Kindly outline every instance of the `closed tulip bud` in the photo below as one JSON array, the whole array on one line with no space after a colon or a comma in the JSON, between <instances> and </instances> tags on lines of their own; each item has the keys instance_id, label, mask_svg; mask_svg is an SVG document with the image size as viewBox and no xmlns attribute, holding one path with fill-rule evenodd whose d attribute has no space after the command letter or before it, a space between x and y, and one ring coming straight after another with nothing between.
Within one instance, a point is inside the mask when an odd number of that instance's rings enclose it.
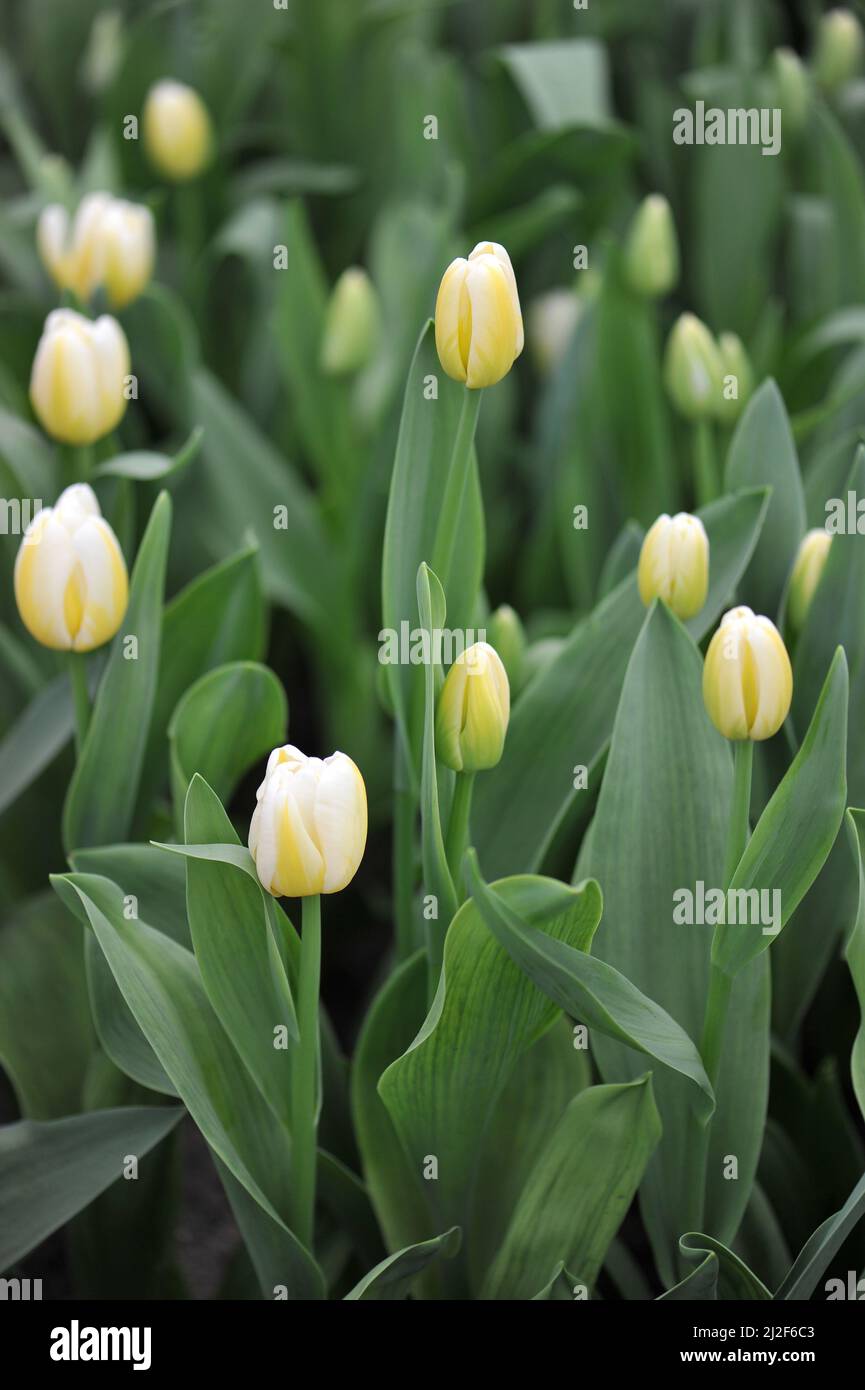
<instances>
[{"instance_id":1,"label":"closed tulip bud","mask_svg":"<svg viewBox=\"0 0 865 1390\"><path fill-rule=\"evenodd\" d=\"M523 323L515 277L507 251L495 242L478 243L467 259L457 257L445 271L438 293L435 312L436 344L441 365L448 375L474 389L493 385L507 374L524 346Z\"/></svg>"},{"instance_id":2,"label":"closed tulip bud","mask_svg":"<svg viewBox=\"0 0 865 1390\"><path fill-rule=\"evenodd\" d=\"M857 73L861 65L864 47L863 32L857 17L850 10L836 9L824 15L819 23L813 65L815 77L820 86L830 93L836 91Z\"/></svg>"},{"instance_id":3,"label":"closed tulip bud","mask_svg":"<svg viewBox=\"0 0 865 1390\"><path fill-rule=\"evenodd\" d=\"M335 284L327 309L320 359L322 370L329 375L345 375L357 372L368 363L375 349L380 331L380 310L377 292L368 274L361 268L353 267L344 271Z\"/></svg>"},{"instance_id":4,"label":"closed tulip bud","mask_svg":"<svg viewBox=\"0 0 865 1390\"><path fill-rule=\"evenodd\" d=\"M119 308L135 299L151 278L155 254L154 220L148 208L99 192L83 198L72 223L64 206L52 203L43 210L37 226L37 245L43 262L60 290L72 290L81 301L88 301L99 287L104 288L112 305Z\"/></svg>"},{"instance_id":5,"label":"closed tulip bud","mask_svg":"<svg viewBox=\"0 0 865 1390\"><path fill-rule=\"evenodd\" d=\"M822 527L808 531L800 544L791 574L787 604L787 618L792 631L797 634L803 627L826 562L832 538Z\"/></svg>"},{"instance_id":6,"label":"closed tulip bud","mask_svg":"<svg viewBox=\"0 0 865 1390\"><path fill-rule=\"evenodd\" d=\"M510 713L510 694L508 678L502 661L492 646L482 641L466 649L451 666L438 698L435 729L437 754L443 763L455 771L471 773L495 767L501 757Z\"/></svg>"},{"instance_id":7,"label":"closed tulip bud","mask_svg":"<svg viewBox=\"0 0 865 1390\"><path fill-rule=\"evenodd\" d=\"M499 655L504 665L510 687L516 691L521 685L523 661L526 648L526 636L519 616L510 605L501 605L489 618L487 628L490 639L490 644Z\"/></svg>"},{"instance_id":8,"label":"closed tulip bud","mask_svg":"<svg viewBox=\"0 0 865 1390\"><path fill-rule=\"evenodd\" d=\"M780 729L790 708L793 686L791 665L785 645L777 629L767 617L755 615L749 607L741 606L726 612L708 648L703 670L703 694L706 707L713 724L727 739L760 741L769 738Z\"/></svg>"},{"instance_id":9,"label":"closed tulip bud","mask_svg":"<svg viewBox=\"0 0 865 1390\"><path fill-rule=\"evenodd\" d=\"M677 410L689 420L709 419L716 413L722 388L722 369L720 355L714 339L706 326L693 314L684 312L674 324L667 343L664 367L664 379L669 394Z\"/></svg>"},{"instance_id":10,"label":"closed tulip bud","mask_svg":"<svg viewBox=\"0 0 865 1390\"><path fill-rule=\"evenodd\" d=\"M142 118L144 142L150 160L160 172L173 181L184 181L196 177L206 166L211 155L212 137L210 117L202 99L194 89L177 81L165 79L152 86L146 98Z\"/></svg>"},{"instance_id":11,"label":"closed tulip bud","mask_svg":"<svg viewBox=\"0 0 865 1390\"><path fill-rule=\"evenodd\" d=\"M680 262L678 241L671 208L666 198L658 194L647 196L637 210L630 227L624 248L624 267L627 280L636 293L653 299L666 294L678 283Z\"/></svg>"},{"instance_id":12,"label":"closed tulip bud","mask_svg":"<svg viewBox=\"0 0 865 1390\"><path fill-rule=\"evenodd\" d=\"M745 348L738 336L732 333L722 333L718 340L718 349L721 365L722 381L715 412L716 417L721 423L732 424L739 418L753 391L753 370Z\"/></svg>"},{"instance_id":13,"label":"closed tulip bud","mask_svg":"<svg viewBox=\"0 0 865 1390\"><path fill-rule=\"evenodd\" d=\"M671 517L664 513L654 522L644 538L638 563L638 586L641 600L647 607L656 598L662 599L680 619L687 620L700 612L705 603L708 590L709 562L709 541L703 525L698 517L684 512Z\"/></svg>"},{"instance_id":14,"label":"closed tulip bud","mask_svg":"<svg viewBox=\"0 0 865 1390\"><path fill-rule=\"evenodd\" d=\"M127 403L125 389L130 363L127 341L117 321L106 314L93 321L72 310L62 309L49 313L33 362L30 385L30 397L35 413L47 433L66 444L89 445L114 429L124 414Z\"/></svg>"},{"instance_id":15,"label":"closed tulip bud","mask_svg":"<svg viewBox=\"0 0 865 1390\"><path fill-rule=\"evenodd\" d=\"M543 376L551 374L563 358L583 310L583 302L573 290L557 289L548 292L534 299L528 307L526 323L529 348L539 373Z\"/></svg>"},{"instance_id":16,"label":"closed tulip bud","mask_svg":"<svg viewBox=\"0 0 865 1390\"><path fill-rule=\"evenodd\" d=\"M249 846L262 886L275 897L304 897L342 891L356 874L364 852L367 833L367 802L364 781L353 760L339 751L324 759L306 756L295 747L288 744L271 752L250 825Z\"/></svg>"},{"instance_id":17,"label":"closed tulip bud","mask_svg":"<svg viewBox=\"0 0 865 1390\"><path fill-rule=\"evenodd\" d=\"M128 579L123 555L113 530L102 516L96 496L87 484L74 484L62 493L54 507L44 508L34 516L23 537L14 568L14 591L21 619L33 637L48 648L85 653L104 644L117 632L128 605Z\"/></svg>"},{"instance_id":18,"label":"closed tulip bud","mask_svg":"<svg viewBox=\"0 0 865 1390\"><path fill-rule=\"evenodd\" d=\"M810 80L807 70L796 52L787 46L775 50L772 60L772 69L775 85L777 103L782 113L782 130L795 134L802 129L808 116L811 100Z\"/></svg>"}]
</instances>

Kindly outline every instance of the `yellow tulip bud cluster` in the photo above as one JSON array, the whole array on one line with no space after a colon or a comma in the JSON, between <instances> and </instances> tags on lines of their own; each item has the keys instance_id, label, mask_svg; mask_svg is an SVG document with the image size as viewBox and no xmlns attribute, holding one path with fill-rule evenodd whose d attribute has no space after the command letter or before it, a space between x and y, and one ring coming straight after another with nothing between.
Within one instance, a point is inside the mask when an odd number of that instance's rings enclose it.
<instances>
[{"instance_id":1,"label":"yellow tulip bud cluster","mask_svg":"<svg viewBox=\"0 0 865 1390\"><path fill-rule=\"evenodd\" d=\"M677 411L689 421L714 420L728 424L735 422L751 394L753 387L753 372L744 346L735 334L723 333L717 342L705 324L693 314L684 312L674 324L667 343L664 365L664 378L668 393ZM735 378L735 386L729 378Z\"/></svg>"},{"instance_id":2,"label":"yellow tulip bud cluster","mask_svg":"<svg viewBox=\"0 0 865 1390\"><path fill-rule=\"evenodd\" d=\"M511 261L505 248L497 243L481 242L473 249L468 258L456 258L446 270L439 288L435 311L435 335L439 359L445 372L472 390L494 385L507 374L524 347L524 332L519 297Z\"/></svg>"},{"instance_id":3,"label":"yellow tulip bud cluster","mask_svg":"<svg viewBox=\"0 0 865 1390\"><path fill-rule=\"evenodd\" d=\"M684 512L671 517L664 513L654 522L643 542L638 563L638 586L642 601L647 606L656 598L661 598L681 620L686 620L700 612L706 602L709 572L709 541L702 523L698 517Z\"/></svg>"},{"instance_id":4,"label":"yellow tulip bud cluster","mask_svg":"<svg viewBox=\"0 0 865 1390\"><path fill-rule=\"evenodd\" d=\"M113 430L124 414L127 402L126 386L130 368L129 350L125 335L116 320L106 314L93 321L72 310L61 309L48 314L33 362L30 385L30 398L35 412L44 429L57 440L73 445L89 445Z\"/></svg>"},{"instance_id":5,"label":"yellow tulip bud cluster","mask_svg":"<svg viewBox=\"0 0 865 1390\"><path fill-rule=\"evenodd\" d=\"M155 237L153 217L149 209L103 193L91 193L82 200L73 220L62 205L52 203L41 212L37 227L37 244L42 261L60 290L71 290L81 302L88 302L99 288L104 289L112 306L118 308L128 304L140 294L152 275L155 255Z\"/></svg>"},{"instance_id":6,"label":"yellow tulip bud cluster","mask_svg":"<svg viewBox=\"0 0 865 1390\"><path fill-rule=\"evenodd\" d=\"M209 161L213 144L210 116L201 98L194 89L177 81L166 79L158 82L150 90L145 101L142 120L145 149L153 165L171 181L187 181L201 173Z\"/></svg>"},{"instance_id":7,"label":"yellow tulip bud cluster","mask_svg":"<svg viewBox=\"0 0 865 1390\"><path fill-rule=\"evenodd\" d=\"M38 511L28 527L17 555L14 572L14 591L21 619L33 637L48 648L85 653L104 644L117 632L128 605L128 579L123 555L113 530L102 516L96 496L87 484L76 484L63 491L55 505Z\"/></svg>"},{"instance_id":8,"label":"yellow tulip bud cluster","mask_svg":"<svg viewBox=\"0 0 865 1390\"><path fill-rule=\"evenodd\" d=\"M441 761L456 772L472 773L494 767L501 759L510 714L510 688L504 665L494 648L484 641L468 647L451 666L438 698L435 726L436 750Z\"/></svg>"},{"instance_id":9,"label":"yellow tulip bud cluster","mask_svg":"<svg viewBox=\"0 0 865 1390\"><path fill-rule=\"evenodd\" d=\"M339 751L324 759L306 756L294 746L286 745L272 751L259 789L249 832L249 847L262 887L274 896L303 897L342 891L355 875L363 855L367 834L367 796L363 779L353 760Z\"/></svg>"}]
</instances>

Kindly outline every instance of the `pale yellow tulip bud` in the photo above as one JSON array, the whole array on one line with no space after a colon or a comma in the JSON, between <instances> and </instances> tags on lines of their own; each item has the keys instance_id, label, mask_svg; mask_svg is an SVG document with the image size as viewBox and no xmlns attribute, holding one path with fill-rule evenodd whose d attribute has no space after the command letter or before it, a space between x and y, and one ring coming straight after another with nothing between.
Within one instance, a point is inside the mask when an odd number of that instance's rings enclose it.
<instances>
[{"instance_id":1,"label":"pale yellow tulip bud","mask_svg":"<svg viewBox=\"0 0 865 1390\"><path fill-rule=\"evenodd\" d=\"M526 324L529 349L541 376L550 375L563 359L584 308L584 303L574 290L556 289L539 296L530 303L527 310Z\"/></svg>"},{"instance_id":2,"label":"pale yellow tulip bud","mask_svg":"<svg viewBox=\"0 0 865 1390\"><path fill-rule=\"evenodd\" d=\"M93 193L83 199L72 222L64 206L52 204L43 209L37 227L37 244L42 260L60 290L72 290L81 302L89 300L98 288L104 288L112 305L119 308L135 299L151 278L155 255L155 238L153 217L149 209L102 193Z\"/></svg>"},{"instance_id":3,"label":"pale yellow tulip bud","mask_svg":"<svg viewBox=\"0 0 865 1390\"><path fill-rule=\"evenodd\" d=\"M42 644L56 650L87 652L102 645L116 634L126 611L128 599L128 578L123 555L112 528L102 516L96 496L87 484L75 484L62 492L54 507L44 508L35 515L23 537L14 568L14 591L21 619L32 636Z\"/></svg>"},{"instance_id":4,"label":"pale yellow tulip bud","mask_svg":"<svg viewBox=\"0 0 865 1390\"><path fill-rule=\"evenodd\" d=\"M790 708L793 685L792 672L787 650L777 629L767 617L754 615L750 608L741 605L725 614L709 645L704 664L703 679L704 702L713 724L727 739L760 741L769 738L780 729Z\"/></svg>"},{"instance_id":5,"label":"pale yellow tulip bud","mask_svg":"<svg viewBox=\"0 0 865 1390\"><path fill-rule=\"evenodd\" d=\"M339 751L324 759L306 756L291 744L271 752L250 825L249 846L262 886L275 897L302 897L339 892L353 879L363 856L367 834L367 802L364 781L353 760Z\"/></svg>"},{"instance_id":6,"label":"pale yellow tulip bud","mask_svg":"<svg viewBox=\"0 0 865 1390\"><path fill-rule=\"evenodd\" d=\"M826 13L819 22L813 65L814 73L818 84L829 92L835 92L855 75L861 66L865 41L859 20L851 11L839 8Z\"/></svg>"},{"instance_id":7,"label":"pale yellow tulip bud","mask_svg":"<svg viewBox=\"0 0 865 1390\"><path fill-rule=\"evenodd\" d=\"M489 618L487 628L491 646L499 655L505 667L511 689L516 690L522 685L523 661L526 650L526 635L521 621L515 610L509 605L501 605Z\"/></svg>"},{"instance_id":8,"label":"pale yellow tulip bud","mask_svg":"<svg viewBox=\"0 0 865 1390\"><path fill-rule=\"evenodd\" d=\"M372 281L364 268L350 267L344 271L335 284L327 309L320 359L323 372L332 375L345 375L357 372L369 362L379 338L381 317L378 296Z\"/></svg>"},{"instance_id":9,"label":"pale yellow tulip bud","mask_svg":"<svg viewBox=\"0 0 865 1390\"><path fill-rule=\"evenodd\" d=\"M644 538L638 563L638 586L642 602L648 607L655 598L661 598L681 620L687 620L700 612L705 603L708 590L709 564L709 540L700 518L687 513L680 513L672 517L664 513L654 522Z\"/></svg>"},{"instance_id":10,"label":"pale yellow tulip bud","mask_svg":"<svg viewBox=\"0 0 865 1390\"><path fill-rule=\"evenodd\" d=\"M678 241L671 208L666 198L659 194L647 196L636 211L627 236L624 252L624 268L629 284L639 294L649 298L655 298L666 294L675 287L679 277L680 262Z\"/></svg>"},{"instance_id":11,"label":"pale yellow tulip bud","mask_svg":"<svg viewBox=\"0 0 865 1390\"><path fill-rule=\"evenodd\" d=\"M789 132L794 135L802 129L807 118L811 102L811 92L809 75L797 53L789 47L777 48L772 57L772 73L774 78L778 105L782 113L782 128L785 135Z\"/></svg>"},{"instance_id":12,"label":"pale yellow tulip bud","mask_svg":"<svg viewBox=\"0 0 865 1390\"><path fill-rule=\"evenodd\" d=\"M471 773L494 767L501 757L510 714L510 694L508 678L502 661L492 646L482 641L466 649L451 666L438 698L435 731L437 753L443 763L455 771Z\"/></svg>"},{"instance_id":13,"label":"pale yellow tulip bud","mask_svg":"<svg viewBox=\"0 0 865 1390\"><path fill-rule=\"evenodd\" d=\"M693 314L683 313L671 329L666 349L664 368L664 379L669 394L678 411L689 420L709 419L716 414L722 389L722 366L719 352L713 336L705 325Z\"/></svg>"},{"instance_id":14,"label":"pale yellow tulip bud","mask_svg":"<svg viewBox=\"0 0 865 1390\"><path fill-rule=\"evenodd\" d=\"M196 177L209 163L212 145L212 132L209 114L199 94L189 86L166 78L152 86L145 101L142 121L145 147L153 165L170 180L183 181Z\"/></svg>"},{"instance_id":15,"label":"pale yellow tulip bud","mask_svg":"<svg viewBox=\"0 0 865 1390\"><path fill-rule=\"evenodd\" d=\"M828 556L832 538L822 527L808 531L800 544L791 573L787 604L787 618L792 631L797 634L803 627Z\"/></svg>"},{"instance_id":16,"label":"pale yellow tulip bud","mask_svg":"<svg viewBox=\"0 0 865 1390\"><path fill-rule=\"evenodd\" d=\"M721 366L721 385L714 416L722 423L731 425L739 418L753 391L753 370L745 348L738 336L732 333L722 333L718 339L718 350Z\"/></svg>"},{"instance_id":17,"label":"pale yellow tulip bud","mask_svg":"<svg viewBox=\"0 0 865 1390\"><path fill-rule=\"evenodd\" d=\"M128 345L122 330L116 320L106 314L93 321L72 310L62 309L49 313L33 362L30 385L30 397L35 413L46 432L62 442L77 445L91 444L115 428L126 410L126 388L130 365Z\"/></svg>"},{"instance_id":18,"label":"pale yellow tulip bud","mask_svg":"<svg viewBox=\"0 0 865 1390\"><path fill-rule=\"evenodd\" d=\"M441 365L448 375L474 389L493 385L507 374L524 347L523 323L515 277L507 251L497 243L481 242L473 249L468 259L456 258L446 270L439 288L435 312L436 344Z\"/></svg>"}]
</instances>

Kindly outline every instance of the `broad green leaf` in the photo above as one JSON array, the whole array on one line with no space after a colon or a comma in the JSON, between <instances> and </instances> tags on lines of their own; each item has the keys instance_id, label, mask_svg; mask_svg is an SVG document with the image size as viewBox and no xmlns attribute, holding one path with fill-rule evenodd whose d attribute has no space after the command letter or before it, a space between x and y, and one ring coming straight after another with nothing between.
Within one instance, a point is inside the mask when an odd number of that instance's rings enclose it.
<instances>
[{"instance_id":1,"label":"broad green leaf","mask_svg":"<svg viewBox=\"0 0 865 1390\"><path fill-rule=\"evenodd\" d=\"M745 1264L721 1242L708 1235L688 1232L680 1238L679 1247L685 1261L696 1265L694 1271L678 1284L661 1296L661 1300L767 1300L771 1298L770 1292Z\"/></svg>"},{"instance_id":2,"label":"broad green leaf","mask_svg":"<svg viewBox=\"0 0 865 1390\"><path fill-rule=\"evenodd\" d=\"M574 1302L574 1291L575 1287L579 1281L566 1270L563 1262L559 1261L554 1268L552 1276L537 1294L532 1296L532 1301L563 1301Z\"/></svg>"},{"instance_id":3,"label":"broad green leaf","mask_svg":"<svg viewBox=\"0 0 865 1390\"><path fill-rule=\"evenodd\" d=\"M317 1166L317 1201L328 1210L340 1228L350 1239L356 1255L363 1267L370 1267L378 1263L384 1255L381 1233L371 1204L368 1190L359 1177L341 1160L319 1147Z\"/></svg>"},{"instance_id":4,"label":"broad green leaf","mask_svg":"<svg viewBox=\"0 0 865 1390\"><path fill-rule=\"evenodd\" d=\"M0 814L15 802L20 794L48 767L72 738L74 727L74 715L68 675L63 674L45 685L33 698L0 742Z\"/></svg>"},{"instance_id":5,"label":"broad green leaf","mask_svg":"<svg viewBox=\"0 0 865 1390\"><path fill-rule=\"evenodd\" d=\"M423 562L431 563L439 512L454 444L465 388L443 375L437 356L432 322L423 329L407 381L389 495L382 558L382 625L384 634L410 632L416 626L418 566ZM453 556L451 574L445 589L448 620L453 631L470 627L483 568L483 513L476 464L472 461ZM405 739L409 737L409 720L419 716L422 678L415 664L383 664L391 701ZM411 766L419 777L420 737L415 737ZM437 381L437 396L429 397L429 379Z\"/></svg>"},{"instance_id":6,"label":"broad green leaf","mask_svg":"<svg viewBox=\"0 0 865 1390\"><path fill-rule=\"evenodd\" d=\"M696 1046L676 1021L615 969L587 953L592 940L576 948L537 932L502 900L502 895L482 882L474 855L470 857L468 870L470 887L485 924L519 967L549 998L570 1016L676 1071L695 1084L699 1093L693 1096L694 1107L704 1118L711 1113L714 1098ZM593 895L599 921L602 901L597 883L589 880L577 890Z\"/></svg>"},{"instance_id":7,"label":"broad green leaf","mask_svg":"<svg viewBox=\"0 0 865 1390\"><path fill-rule=\"evenodd\" d=\"M848 676L844 651L839 647L830 668L808 732L795 759L761 816L730 884L730 892L778 893L778 920L773 930L750 924L717 924L712 944L712 960L731 977L771 944L815 879L835 841L846 805L846 747Z\"/></svg>"},{"instance_id":8,"label":"broad green leaf","mask_svg":"<svg viewBox=\"0 0 865 1390\"><path fill-rule=\"evenodd\" d=\"M285 742L288 718L287 700L281 683L267 667L251 662L237 662L215 668L190 687L179 703L169 724L173 793L177 819L182 822L183 807L191 777L198 772L224 802L228 802L241 776L273 748Z\"/></svg>"},{"instance_id":9,"label":"broad green leaf","mask_svg":"<svg viewBox=\"0 0 865 1390\"><path fill-rule=\"evenodd\" d=\"M346 1300L355 1301L359 1300L394 1301L407 1297L412 1281L434 1260L441 1256L449 1259L454 1257L460 1248L461 1235L459 1227L452 1227L440 1236L406 1248L389 1256L372 1270L345 1296Z\"/></svg>"},{"instance_id":10,"label":"broad green leaf","mask_svg":"<svg viewBox=\"0 0 865 1390\"><path fill-rule=\"evenodd\" d=\"M629 522L624 527L609 551L599 578L598 587L598 601L603 600L628 576L637 568L640 553L645 534L644 529L635 522Z\"/></svg>"},{"instance_id":11,"label":"broad green leaf","mask_svg":"<svg viewBox=\"0 0 865 1390\"><path fill-rule=\"evenodd\" d=\"M86 739L71 782L63 811L63 837L68 851L125 839L131 824L146 747L159 670L163 590L171 519L171 501L163 492L155 503L132 572L128 610L113 643L92 712ZM127 637L135 637L138 647L133 659L126 651Z\"/></svg>"},{"instance_id":12,"label":"broad green leaf","mask_svg":"<svg viewBox=\"0 0 865 1390\"><path fill-rule=\"evenodd\" d=\"M572 811L579 796L574 786L574 766L595 767L607 748L630 654L644 621L645 611L638 595L635 575L630 575L574 629L557 657L528 685L515 702L501 763L477 781L472 819L473 840L487 878L518 869L537 870L560 822ZM751 492L721 499L700 512L711 544L710 587L705 608L687 626L696 640L700 640L721 613L746 566L760 532L766 501L763 492Z\"/></svg>"},{"instance_id":13,"label":"broad green leaf","mask_svg":"<svg viewBox=\"0 0 865 1390\"><path fill-rule=\"evenodd\" d=\"M859 899L856 923L845 947L845 955L857 997L861 1016L860 1024L854 1041L850 1063L853 1088L860 1110L865 1118L865 810L851 809L846 812L847 827L858 867L859 887Z\"/></svg>"},{"instance_id":14,"label":"broad green leaf","mask_svg":"<svg viewBox=\"0 0 865 1390\"><path fill-rule=\"evenodd\" d=\"M184 444L173 457L162 453L142 450L118 454L95 468L94 473L95 477L107 476L125 478L142 482L160 481L180 473L193 459L199 450L203 434L203 426L196 426Z\"/></svg>"},{"instance_id":15,"label":"broad green leaf","mask_svg":"<svg viewBox=\"0 0 865 1390\"><path fill-rule=\"evenodd\" d=\"M482 1297L496 1299L531 1299L557 1256L592 1290L609 1244L626 1214L662 1130L652 1092L651 1081L648 1077L625 1086L593 1086L571 1101L534 1168L521 1195L503 1243L482 1290Z\"/></svg>"},{"instance_id":16,"label":"broad green leaf","mask_svg":"<svg viewBox=\"0 0 865 1390\"><path fill-rule=\"evenodd\" d=\"M813 1293L819 1279L852 1230L865 1214L865 1175L851 1193L843 1207L819 1226L803 1247L787 1276L774 1295L775 1300L807 1300Z\"/></svg>"},{"instance_id":17,"label":"broad green leaf","mask_svg":"<svg viewBox=\"0 0 865 1390\"><path fill-rule=\"evenodd\" d=\"M264 1299L321 1300L326 1296L324 1281L321 1271L312 1257L289 1229L264 1209L218 1154L213 1153L215 1163L260 1283Z\"/></svg>"},{"instance_id":18,"label":"broad green leaf","mask_svg":"<svg viewBox=\"0 0 865 1390\"><path fill-rule=\"evenodd\" d=\"M603 128L611 119L610 82L606 47L592 38L508 45L496 50L496 56L509 72L538 127L551 130L583 126Z\"/></svg>"},{"instance_id":19,"label":"broad green leaf","mask_svg":"<svg viewBox=\"0 0 865 1390\"><path fill-rule=\"evenodd\" d=\"M738 423L730 445L725 471L725 487L729 492L749 486L769 486L771 493L763 527L752 559L741 581L742 598L756 613L777 616L784 587L806 524L804 498L796 450L782 396L774 380L767 380L748 403Z\"/></svg>"},{"instance_id":20,"label":"broad green leaf","mask_svg":"<svg viewBox=\"0 0 865 1390\"><path fill-rule=\"evenodd\" d=\"M443 590L435 574L422 562L417 574L417 603L421 629L429 636L429 658L424 664L424 714L421 771L421 833L424 882L427 892L434 895L437 902L437 918L427 924L428 948L431 981L435 985L441 963L444 936L457 908L457 895L446 856L441 822L435 737L435 706L441 673L434 659L434 634L444 630L446 610Z\"/></svg>"},{"instance_id":21,"label":"broad green leaf","mask_svg":"<svg viewBox=\"0 0 865 1390\"><path fill-rule=\"evenodd\" d=\"M404 1147L412 1173L421 1179L428 1154L440 1157L438 1180L424 1183L434 1225L460 1224L471 1240L469 1220L484 1140L498 1101L519 1059L553 1023L559 1011L512 962L486 927L475 903L463 903L448 930L438 991L423 1026L406 1052L385 1070L378 1090ZM594 884L578 891L552 880L523 877L503 881L498 887L504 901L517 907L539 930L539 934L587 946L600 914L600 896ZM465 1252L453 1279L464 1279Z\"/></svg>"},{"instance_id":22,"label":"broad green leaf","mask_svg":"<svg viewBox=\"0 0 865 1390\"><path fill-rule=\"evenodd\" d=\"M578 860L577 876L591 875L604 885L605 914L592 951L606 964L682 1031L676 1045L701 1038L708 985L712 926L698 921L686 925L676 920L677 893L687 889L696 899L698 882L711 886L722 882L732 779L730 747L707 718L702 695L702 657L687 632L663 604L656 602L633 649L615 719L612 741L589 843ZM759 1158L768 1085L768 995L766 962L743 978L732 994L709 1146L726 1142L723 1153L737 1153L739 1181L724 1181L721 1166L709 1161L707 1202L718 1237L731 1241L746 1205ZM641 1208L663 1283L671 1286L684 1271L676 1267L679 1235L694 1222L690 1193L695 1092L692 1083L668 1070L655 1074L655 1093L664 1133L640 1190ZM645 1065L639 1055L609 1037L593 1032L593 1050L604 1081L634 1080ZM689 1042L691 1066L697 1049Z\"/></svg>"},{"instance_id":23,"label":"broad green leaf","mask_svg":"<svg viewBox=\"0 0 865 1390\"><path fill-rule=\"evenodd\" d=\"M48 1120L76 1112L80 1108L84 1077L94 1041L82 955L81 933L53 894L43 893L16 906L0 932L0 1062L13 1086L22 1115L33 1120Z\"/></svg>"},{"instance_id":24,"label":"broad green leaf","mask_svg":"<svg viewBox=\"0 0 865 1390\"><path fill-rule=\"evenodd\" d=\"M61 897L73 910L76 898L84 911L133 1015L208 1143L269 1217L282 1224L282 1213L289 1211L290 1175L290 1145L286 1131L277 1122L248 1075L210 1005L194 956L143 921L129 922L123 916L121 891L108 880L90 875L69 874L51 879Z\"/></svg>"},{"instance_id":25,"label":"broad green leaf","mask_svg":"<svg viewBox=\"0 0 865 1390\"><path fill-rule=\"evenodd\" d=\"M124 1107L44 1122L26 1120L0 1128L0 1270L5 1270L62 1226L123 1175L124 1159L131 1153L141 1158L175 1126L184 1113L181 1107Z\"/></svg>"},{"instance_id":26,"label":"broad green leaf","mask_svg":"<svg viewBox=\"0 0 865 1390\"><path fill-rule=\"evenodd\" d=\"M388 1248L392 1253L426 1238L431 1228L420 1172L410 1164L376 1086L385 1068L409 1047L426 1013L427 966L425 952L419 952L393 970L373 1002L364 1021L356 1049L351 1076L352 1113L362 1159L365 1179Z\"/></svg>"},{"instance_id":27,"label":"broad green leaf","mask_svg":"<svg viewBox=\"0 0 865 1390\"><path fill-rule=\"evenodd\" d=\"M188 918L197 961L210 1003L258 1089L284 1124L290 1123L290 1046L277 1047L276 1028L286 1027L289 1037L298 1033L286 975L275 977L270 928L265 909L264 893L259 883L223 863L189 857L186 861ZM237 836L216 794L200 776L194 776L186 798L184 825L188 844L220 842L237 845Z\"/></svg>"}]
</instances>

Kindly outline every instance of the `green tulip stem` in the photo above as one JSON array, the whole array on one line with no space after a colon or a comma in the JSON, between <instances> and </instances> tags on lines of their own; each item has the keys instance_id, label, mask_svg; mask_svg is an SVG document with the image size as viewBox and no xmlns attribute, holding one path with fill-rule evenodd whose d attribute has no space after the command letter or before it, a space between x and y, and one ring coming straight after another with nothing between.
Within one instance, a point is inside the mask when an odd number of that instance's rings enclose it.
<instances>
[{"instance_id":1,"label":"green tulip stem","mask_svg":"<svg viewBox=\"0 0 865 1390\"><path fill-rule=\"evenodd\" d=\"M729 888L736 869L750 838L750 806L753 760L753 743L749 738L735 742L734 765L734 783L726 851L724 875L724 888Z\"/></svg>"},{"instance_id":2,"label":"green tulip stem","mask_svg":"<svg viewBox=\"0 0 865 1390\"><path fill-rule=\"evenodd\" d=\"M702 418L694 423L693 444L694 481L697 506L702 507L716 499L720 491L719 486L713 436L711 422Z\"/></svg>"},{"instance_id":3,"label":"green tulip stem","mask_svg":"<svg viewBox=\"0 0 865 1390\"><path fill-rule=\"evenodd\" d=\"M468 772L456 773L455 783L446 840L446 855L451 874L460 899L460 873L462 861L469 839L469 826L475 774Z\"/></svg>"},{"instance_id":4,"label":"green tulip stem","mask_svg":"<svg viewBox=\"0 0 865 1390\"><path fill-rule=\"evenodd\" d=\"M292 1116L292 1197L294 1234L309 1251L313 1250L317 1149L317 1074L319 1051L319 1001L321 946L320 896L312 895L302 899L302 935L298 993L298 1019L299 1039L293 1060L291 1108Z\"/></svg>"},{"instance_id":5,"label":"green tulip stem","mask_svg":"<svg viewBox=\"0 0 865 1390\"><path fill-rule=\"evenodd\" d=\"M76 753L80 757L88 729L90 717L90 703L87 679L86 657L82 654L71 651L68 655L68 665L75 719L75 735Z\"/></svg>"},{"instance_id":6,"label":"green tulip stem","mask_svg":"<svg viewBox=\"0 0 865 1390\"><path fill-rule=\"evenodd\" d=\"M447 594L451 567L458 528L467 488L472 456L472 448L481 401L482 390L465 388L462 406L435 537L431 567Z\"/></svg>"}]
</instances>

